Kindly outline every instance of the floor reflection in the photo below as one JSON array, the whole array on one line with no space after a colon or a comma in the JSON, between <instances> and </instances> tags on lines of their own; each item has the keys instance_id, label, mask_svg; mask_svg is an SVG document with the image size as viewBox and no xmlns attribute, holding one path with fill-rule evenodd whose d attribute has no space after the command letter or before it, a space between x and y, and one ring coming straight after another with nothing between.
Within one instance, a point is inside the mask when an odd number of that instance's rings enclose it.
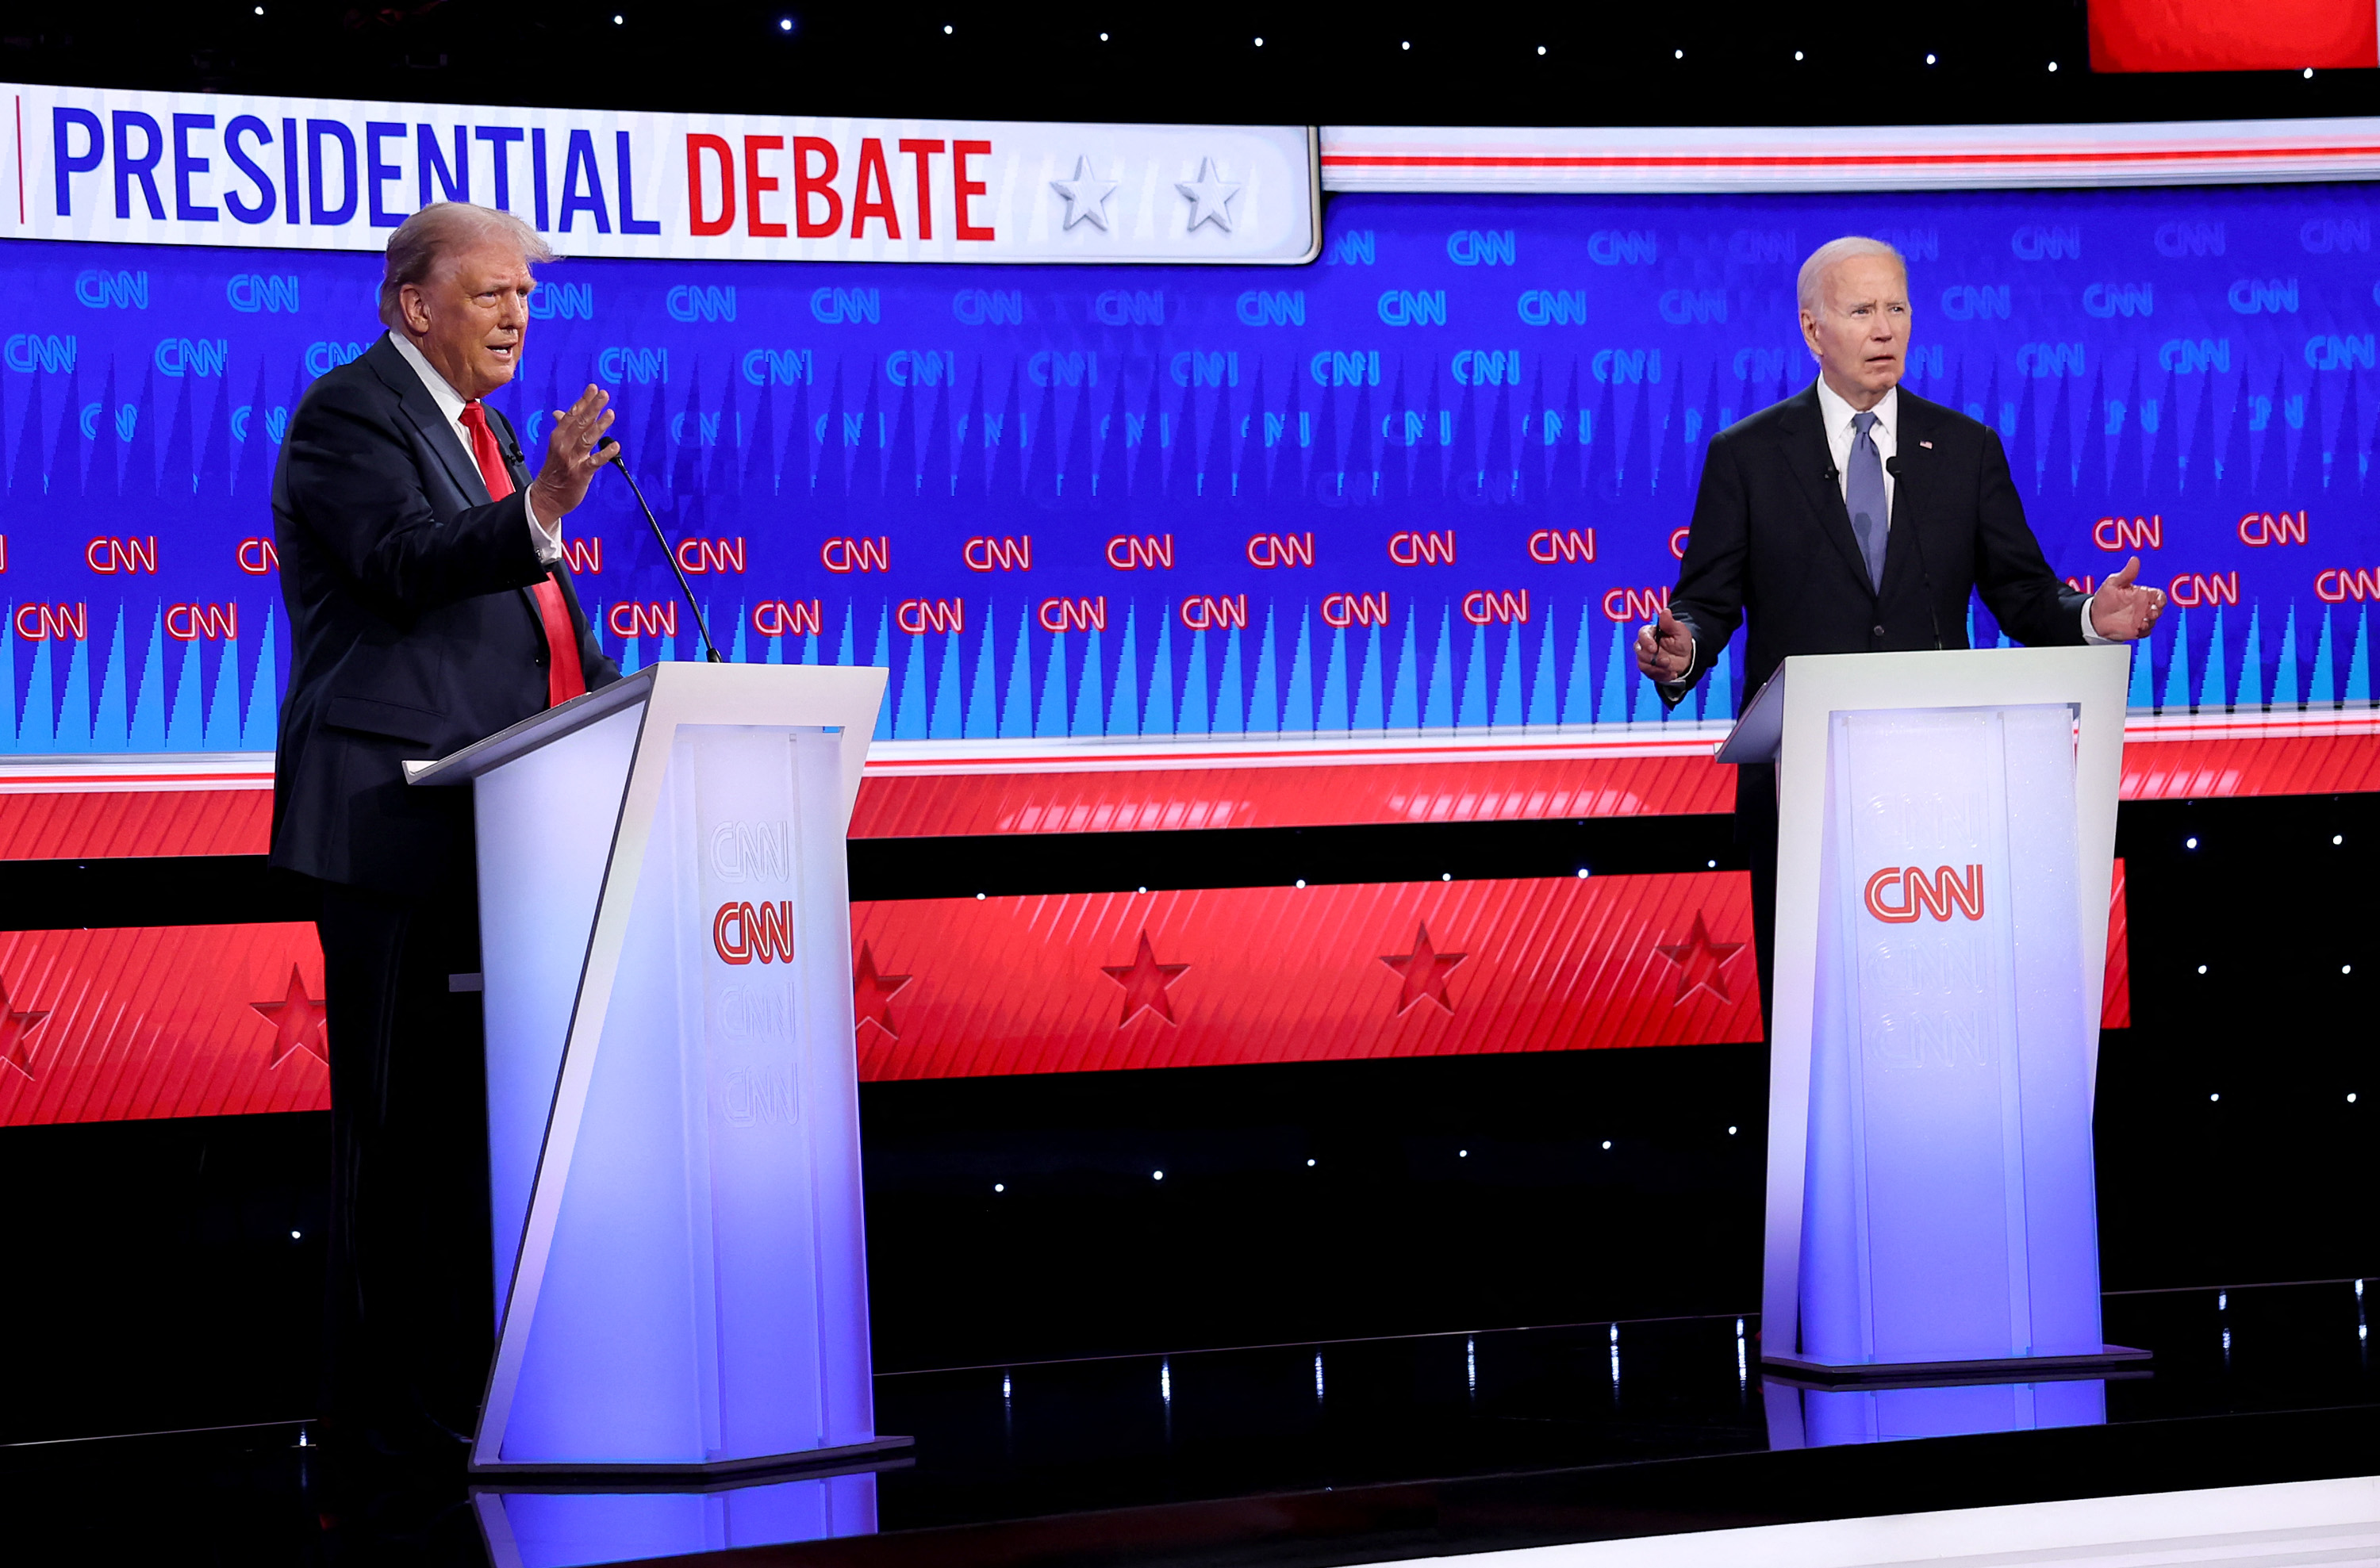
<instances>
[{"instance_id":1,"label":"floor reflection","mask_svg":"<svg viewBox=\"0 0 2380 1568\"><path fill-rule=\"evenodd\" d=\"M549 1487L474 1487L471 1500L493 1568L561 1568L874 1534L878 1527L878 1476L871 1472L675 1490Z\"/></svg>"},{"instance_id":2,"label":"floor reflection","mask_svg":"<svg viewBox=\"0 0 2380 1568\"><path fill-rule=\"evenodd\" d=\"M2107 1379L1851 1390L1812 1388L1764 1377L1764 1397L1771 1450L1822 1447L1937 1437L2102 1425L2107 1423Z\"/></svg>"}]
</instances>

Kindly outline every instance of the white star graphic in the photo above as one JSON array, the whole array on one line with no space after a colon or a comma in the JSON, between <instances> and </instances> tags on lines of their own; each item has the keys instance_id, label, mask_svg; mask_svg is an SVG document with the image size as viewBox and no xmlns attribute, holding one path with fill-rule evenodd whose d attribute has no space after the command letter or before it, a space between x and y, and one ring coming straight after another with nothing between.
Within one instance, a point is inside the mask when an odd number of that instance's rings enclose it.
<instances>
[{"instance_id":1,"label":"white star graphic","mask_svg":"<svg viewBox=\"0 0 2380 1568\"><path fill-rule=\"evenodd\" d=\"M1087 155L1078 155L1077 165L1070 178L1050 182L1052 189L1066 200L1067 210L1062 229L1069 231L1079 223L1089 222L1104 232L1109 232L1109 220L1104 205L1120 185L1120 181L1099 179L1093 175Z\"/></svg>"},{"instance_id":2,"label":"white star graphic","mask_svg":"<svg viewBox=\"0 0 2380 1568\"><path fill-rule=\"evenodd\" d=\"M1196 181L1176 182L1176 189L1195 206L1186 232L1194 232L1201 224L1211 222L1228 235L1233 229L1229 205L1241 192L1242 185L1223 181L1216 175L1212 159L1203 159Z\"/></svg>"}]
</instances>

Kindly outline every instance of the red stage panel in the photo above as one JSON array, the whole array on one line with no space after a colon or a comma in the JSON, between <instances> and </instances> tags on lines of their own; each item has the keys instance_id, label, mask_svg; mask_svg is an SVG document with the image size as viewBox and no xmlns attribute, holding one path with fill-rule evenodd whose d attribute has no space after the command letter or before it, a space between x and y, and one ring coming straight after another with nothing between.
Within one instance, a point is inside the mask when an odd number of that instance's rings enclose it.
<instances>
[{"instance_id":1,"label":"red stage panel","mask_svg":"<svg viewBox=\"0 0 2380 1568\"><path fill-rule=\"evenodd\" d=\"M1747 876L1707 874L1397 884L866 903L853 910L862 1077L876 1080L1738 1042L1760 1038Z\"/></svg>"},{"instance_id":2,"label":"red stage panel","mask_svg":"<svg viewBox=\"0 0 2380 1568\"><path fill-rule=\"evenodd\" d=\"M311 923L0 933L0 1126L326 1109L330 1104L322 1019L322 962Z\"/></svg>"},{"instance_id":3,"label":"red stage panel","mask_svg":"<svg viewBox=\"0 0 2380 1568\"><path fill-rule=\"evenodd\" d=\"M270 789L67 790L0 794L0 860L262 854L268 850L273 797Z\"/></svg>"},{"instance_id":4,"label":"red stage panel","mask_svg":"<svg viewBox=\"0 0 2380 1568\"><path fill-rule=\"evenodd\" d=\"M2129 953L2125 890L2125 862L2119 856L2114 862L2108 941L2104 979L2102 1029L2129 1028L2130 1024Z\"/></svg>"},{"instance_id":5,"label":"red stage panel","mask_svg":"<svg viewBox=\"0 0 2380 1568\"><path fill-rule=\"evenodd\" d=\"M2380 64L2380 37L2373 0L2260 0L2250 6L2236 0L2090 0L2087 6L2092 69L2104 72L2177 72L2369 68Z\"/></svg>"}]
</instances>

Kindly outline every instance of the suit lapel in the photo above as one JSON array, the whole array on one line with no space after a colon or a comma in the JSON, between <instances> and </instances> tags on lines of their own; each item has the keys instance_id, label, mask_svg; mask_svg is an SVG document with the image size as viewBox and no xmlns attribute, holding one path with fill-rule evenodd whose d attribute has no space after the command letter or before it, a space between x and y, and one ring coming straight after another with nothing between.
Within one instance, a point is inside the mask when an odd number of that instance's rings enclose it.
<instances>
[{"instance_id":1,"label":"suit lapel","mask_svg":"<svg viewBox=\"0 0 2380 1568\"><path fill-rule=\"evenodd\" d=\"M365 356L372 370L397 397L400 410L447 470L450 477L474 505L487 505L491 499L478 466L439 409L420 377L384 335Z\"/></svg>"},{"instance_id":2,"label":"suit lapel","mask_svg":"<svg viewBox=\"0 0 2380 1568\"><path fill-rule=\"evenodd\" d=\"M1787 418L1780 421L1786 461L1819 518L1820 526L1864 590L1873 592L1867 567L1859 547L1839 482L1825 477L1833 465L1815 385L1790 401Z\"/></svg>"}]
</instances>

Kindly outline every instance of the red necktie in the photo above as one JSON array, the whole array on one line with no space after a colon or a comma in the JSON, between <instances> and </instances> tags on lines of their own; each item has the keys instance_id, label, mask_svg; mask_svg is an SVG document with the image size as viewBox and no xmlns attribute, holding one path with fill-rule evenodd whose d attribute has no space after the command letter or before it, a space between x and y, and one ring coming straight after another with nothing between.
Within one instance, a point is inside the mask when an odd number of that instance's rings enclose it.
<instances>
[{"instance_id":1,"label":"red necktie","mask_svg":"<svg viewBox=\"0 0 2380 1568\"><path fill-rule=\"evenodd\" d=\"M562 591L550 572L531 589L549 647L549 706L555 706L587 691L577 639ZM511 495L515 488L480 401L475 399L465 403L460 420L470 435L473 455L492 501Z\"/></svg>"}]
</instances>

